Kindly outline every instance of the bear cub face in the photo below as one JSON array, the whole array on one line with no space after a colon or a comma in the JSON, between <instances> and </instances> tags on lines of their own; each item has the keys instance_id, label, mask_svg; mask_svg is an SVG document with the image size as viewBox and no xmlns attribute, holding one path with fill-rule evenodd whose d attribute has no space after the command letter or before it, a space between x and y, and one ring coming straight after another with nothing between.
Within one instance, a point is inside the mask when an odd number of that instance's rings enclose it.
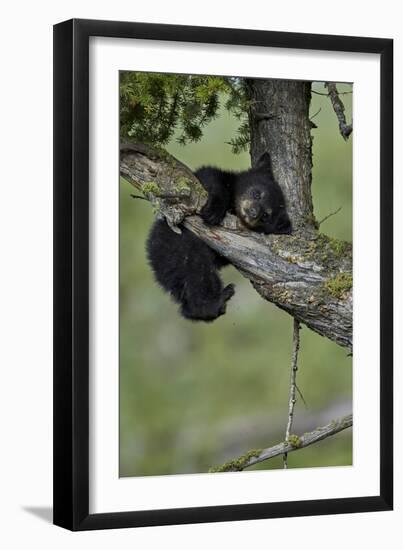
<instances>
[{"instance_id":1,"label":"bear cub face","mask_svg":"<svg viewBox=\"0 0 403 550\"><path fill-rule=\"evenodd\" d=\"M245 226L254 231L266 234L287 234L291 233L292 228L290 220L286 209L284 197L280 187L274 179L271 169L270 157L263 155L255 168L237 175L236 182L236 187L234 195L234 205L235 213Z\"/></svg>"}]
</instances>

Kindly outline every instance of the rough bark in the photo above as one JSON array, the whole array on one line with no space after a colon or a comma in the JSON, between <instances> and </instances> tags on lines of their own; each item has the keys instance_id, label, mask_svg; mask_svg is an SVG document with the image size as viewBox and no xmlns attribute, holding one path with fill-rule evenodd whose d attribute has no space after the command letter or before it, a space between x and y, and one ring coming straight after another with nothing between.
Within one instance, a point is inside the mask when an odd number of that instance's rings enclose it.
<instances>
[{"instance_id":1,"label":"rough bark","mask_svg":"<svg viewBox=\"0 0 403 550\"><path fill-rule=\"evenodd\" d=\"M223 224L216 227L206 226L197 214L206 200L206 193L197 179L189 169L164 151L160 151L144 145L128 144L121 146L120 174L144 194L168 220L173 228L183 222L185 226L225 257L249 280L260 295L292 315L314 331L347 348L352 349L352 293L351 284L352 260L351 245L319 234L310 226L307 230L300 230L291 235L259 235L245 228L235 216L227 214ZM296 208L294 214L299 216Z\"/></svg>"},{"instance_id":2,"label":"rough bark","mask_svg":"<svg viewBox=\"0 0 403 550\"><path fill-rule=\"evenodd\" d=\"M295 229L302 228L306 229L314 224L311 185L312 151L311 126L309 118L309 108L311 96L311 83L298 81L255 79L246 79L246 85L250 103L249 114L251 139L250 152L253 165L264 151L269 151L272 159L273 172L285 195L290 216Z\"/></svg>"}]
</instances>

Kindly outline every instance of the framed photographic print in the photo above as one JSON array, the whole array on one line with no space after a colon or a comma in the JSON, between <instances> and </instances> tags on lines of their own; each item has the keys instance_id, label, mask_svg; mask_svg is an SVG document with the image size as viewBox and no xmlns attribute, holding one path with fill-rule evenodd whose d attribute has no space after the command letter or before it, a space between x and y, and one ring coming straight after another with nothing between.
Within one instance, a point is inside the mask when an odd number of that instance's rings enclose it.
<instances>
[{"instance_id":1,"label":"framed photographic print","mask_svg":"<svg viewBox=\"0 0 403 550\"><path fill-rule=\"evenodd\" d=\"M54 523L68 529L80 530L388 510L392 509L393 466L392 367L392 256L393 230L392 163L393 41L384 39L70 19L54 28Z\"/></svg>"}]
</instances>

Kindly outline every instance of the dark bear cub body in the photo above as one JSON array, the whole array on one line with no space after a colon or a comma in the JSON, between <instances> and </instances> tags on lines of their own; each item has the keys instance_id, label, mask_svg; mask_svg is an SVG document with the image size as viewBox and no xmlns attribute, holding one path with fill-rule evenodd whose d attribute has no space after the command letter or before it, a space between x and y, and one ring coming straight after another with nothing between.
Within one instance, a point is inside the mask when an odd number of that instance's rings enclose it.
<instances>
[{"instance_id":1,"label":"dark bear cub body","mask_svg":"<svg viewBox=\"0 0 403 550\"><path fill-rule=\"evenodd\" d=\"M153 225L147 243L148 258L158 282L167 291L180 306L182 315L186 318L196 320L211 321L225 313L227 301L234 295L234 285L224 287L218 273L219 269L228 264L227 260L219 255L202 241L181 225L182 234L174 233L164 220L157 220ZM240 173L226 172L215 168L205 167L195 171L196 175L208 193L208 200L201 212L202 218L207 225L219 225L228 211L235 213L245 226L256 232L278 234L291 232L291 224L287 213L283 194L272 173L269 154L265 153L254 168Z\"/></svg>"}]
</instances>

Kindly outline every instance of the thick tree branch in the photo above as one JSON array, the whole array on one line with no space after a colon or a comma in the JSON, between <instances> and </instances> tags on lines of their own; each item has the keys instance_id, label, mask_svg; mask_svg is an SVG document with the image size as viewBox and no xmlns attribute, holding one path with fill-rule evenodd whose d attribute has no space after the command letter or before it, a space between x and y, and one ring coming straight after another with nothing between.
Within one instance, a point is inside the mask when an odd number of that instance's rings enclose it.
<instances>
[{"instance_id":1,"label":"thick tree branch","mask_svg":"<svg viewBox=\"0 0 403 550\"><path fill-rule=\"evenodd\" d=\"M165 217L172 229L180 232L176 227L184 220L185 216L198 212L206 201L207 195L205 190L189 168L163 150L143 144L133 143L122 143L120 147L120 174L144 194Z\"/></svg>"},{"instance_id":2,"label":"thick tree branch","mask_svg":"<svg viewBox=\"0 0 403 550\"><path fill-rule=\"evenodd\" d=\"M218 472L239 471L275 457L281 455L296 451L304 448L336 434L352 426L353 422L351 414L344 417L334 420L324 427L319 427L312 431L304 434L301 436L291 435L288 442L284 441L272 447L261 450L252 450L234 460L229 461L221 466L211 468L209 472Z\"/></svg>"},{"instance_id":3,"label":"thick tree branch","mask_svg":"<svg viewBox=\"0 0 403 550\"><path fill-rule=\"evenodd\" d=\"M316 332L348 348L352 349L352 253L350 244L329 238L310 229L297 231L292 235L260 235L245 228L235 216L228 214L222 225L213 227L205 225L198 214L206 199L206 193L191 170L164 151L160 151L147 146L132 144L121 145L120 174L145 195L174 228L182 223L221 255L225 257L249 280L260 295L284 310ZM174 194L175 198L163 198Z\"/></svg>"}]
</instances>

